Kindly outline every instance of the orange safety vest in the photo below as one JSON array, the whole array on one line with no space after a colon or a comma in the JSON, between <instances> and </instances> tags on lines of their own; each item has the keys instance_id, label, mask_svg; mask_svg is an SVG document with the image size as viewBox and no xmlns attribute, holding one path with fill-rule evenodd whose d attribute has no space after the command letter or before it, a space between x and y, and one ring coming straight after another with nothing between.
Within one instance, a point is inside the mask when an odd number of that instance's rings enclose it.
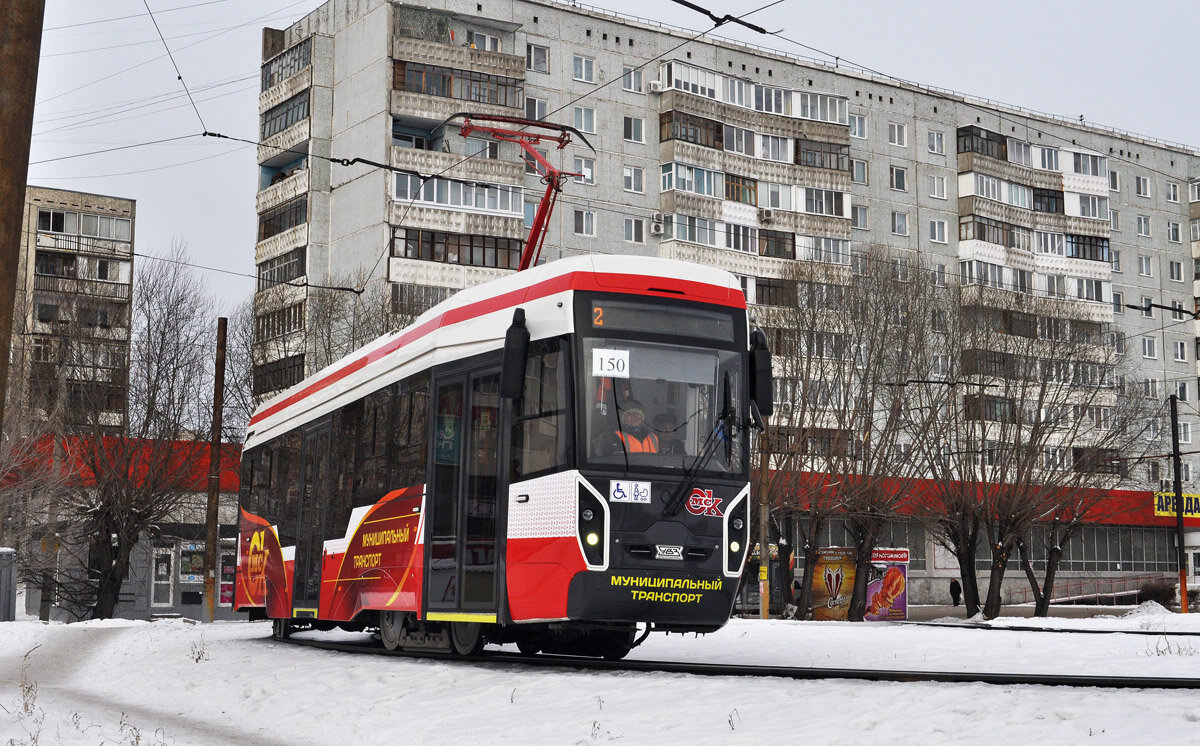
<instances>
[{"instance_id":1,"label":"orange safety vest","mask_svg":"<svg viewBox=\"0 0 1200 746\"><path fill-rule=\"evenodd\" d=\"M640 439L634 435L625 433L619 430L615 433L623 442L628 453L658 453L658 439L656 434L652 432L645 437Z\"/></svg>"}]
</instances>

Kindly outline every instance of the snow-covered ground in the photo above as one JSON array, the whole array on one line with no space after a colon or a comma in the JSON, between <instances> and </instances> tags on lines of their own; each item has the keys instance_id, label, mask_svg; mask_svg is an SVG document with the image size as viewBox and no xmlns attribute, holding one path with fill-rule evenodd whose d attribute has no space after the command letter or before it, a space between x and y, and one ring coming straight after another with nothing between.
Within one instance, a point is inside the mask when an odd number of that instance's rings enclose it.
<instances>
[{"instance_id":1,"label":"snow-covered ground","mask_svg":"<svg viewBox=\"0 0 1200 746\"><path fill-rule=\"evenodd\" d=\"M68 625L21 621L0 626L0 744L493 744L639 744L816 743L823 744L896 743L1180 743L1192 741L1200 723L1200 701L1190 692L946 684L805 681L555 670L345 654L273 643L268 623L193 624L178 620L151 623L111 620ZM1148 605L1121 615L1078 620L999 620L986 630L959 623L942 626L732 620L722 631L705 637L653 635L631 658L948 671L1033 671L1081 674L1200 677L1200 615L1182 616ZM1034 625L1125 631L1184 631L1198 636L1051 633L1005 630L1003 626Z\"/></svg>"}]
</instances>

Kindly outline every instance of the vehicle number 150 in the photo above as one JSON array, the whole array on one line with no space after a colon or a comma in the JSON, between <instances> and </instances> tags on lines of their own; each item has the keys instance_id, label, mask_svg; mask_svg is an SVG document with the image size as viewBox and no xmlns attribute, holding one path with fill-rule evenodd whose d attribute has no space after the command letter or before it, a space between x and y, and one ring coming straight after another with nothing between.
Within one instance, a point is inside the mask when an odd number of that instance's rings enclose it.
<instances>
[{"instance_id":1,"label":"vehicle number 150","mask_svg":"<svg viewBox=\"0 0 1200 746\"><path fill-rule=\"evenodd\" d=\"M629 350L605 349L593 349L592 360L592 375L596 377L629 378Z\"/></svg>"}]
</instances>

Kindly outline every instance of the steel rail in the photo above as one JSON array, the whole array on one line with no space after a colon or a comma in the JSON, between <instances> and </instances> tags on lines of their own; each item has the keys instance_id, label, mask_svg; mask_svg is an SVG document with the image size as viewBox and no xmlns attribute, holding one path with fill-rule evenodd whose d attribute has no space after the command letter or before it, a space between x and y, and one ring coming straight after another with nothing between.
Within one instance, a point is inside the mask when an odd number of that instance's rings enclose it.
<instances>
[{"instance_id":1,"label":"steel rail","mask_svg":"<svg viewBox=\"0 0 1200 746\"><path fill-rule=\"evenodd\" d=\"M486 651L475 657L465 658L445 652L413 651L390 651L370 642L355 643L289 638L286 643L318 649L360 654L386 655L425 660L454 660L464 664L480 666L521 666L598 671L664 673L753 678L787 678L797 680L835 679L880 682L982 683L995 685L1052 686L1123 689L1200 689L1200 678L1132 676L1100 676L987 672L950 672L743 665L640 660L611 661L580 657L541 654L530 656L514 653ZM272 638L262 638L264 642L277 642Z\"/></svg>"},{"instance_id":2,"label":"steel rail","mask_svg":"<svg viewBox=\"0 0 1200 746\"><path fill-rule=\"evenodd\" d=\"M952 629L1027 632L1049 632L1073 634L1104 634L1119 635L1123 634L1162 637L1195 637L1200 636L1200 630L1194 631L1160 630L1124 630L1108 629L1066 628L1044 627L1025 625L1016 625L992 626L985 623L945 623L929 621L925 622L904 621L906 622L893 622L905 626L921 626Z\"/></svg>"}]
</instances>

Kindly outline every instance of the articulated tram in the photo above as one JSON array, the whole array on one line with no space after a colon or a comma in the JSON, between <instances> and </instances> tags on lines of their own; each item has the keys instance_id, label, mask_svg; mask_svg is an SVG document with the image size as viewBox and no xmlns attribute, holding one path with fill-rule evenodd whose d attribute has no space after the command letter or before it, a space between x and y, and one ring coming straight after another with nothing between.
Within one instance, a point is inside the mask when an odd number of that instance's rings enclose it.
<instances>
[{"instance_id":1,"label":"articulated tram","mask_svg":"<svg viewBox=\"0 0 1200 746\"><path fill-rule=\"evenodd\" d=\"M762 332L750 329L743 295L735 276L712 268L648 257L586 256L552 262L464 291L426 312L411 326L375 341L263 404L251 418L244 450L235 605L272 620L277 638L304 627L374 629L387 649L435 648L473 655L486 643L516 642L520 650L620 657L652 630L712 632L729 618L750 542L749 441L771 406L770 357Z\"/></svg>"}]
</instances>

